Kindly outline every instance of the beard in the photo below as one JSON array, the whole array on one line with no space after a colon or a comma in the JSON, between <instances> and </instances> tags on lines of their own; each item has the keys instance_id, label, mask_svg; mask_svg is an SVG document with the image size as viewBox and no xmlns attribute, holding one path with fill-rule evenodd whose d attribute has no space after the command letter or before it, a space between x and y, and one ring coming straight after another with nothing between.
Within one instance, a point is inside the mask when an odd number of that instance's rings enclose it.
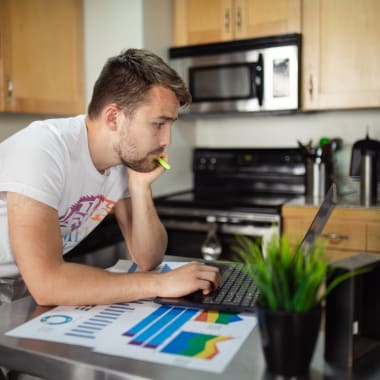
<instances>
[{"instance_id":1,"label":"beard","mask_svg":"<svg viewBox=\"0 0 380 380\"><path fill-rule=\"evenodd\" d=\"M150 172L156 169L159 165L156 159L163 151L163 149L159 149L152 151L148 153L144 156L139 158L135 156L137 156L137 152L135 146L131 148L127 149L123 152L122 146L118 145L120 146L115 147L115 151L116 151L122 164L127 167L137 172L141 172L143 173Z\"/></svg>"},{"instance_id":2,"label":"beard","mask_svg":"<svg viewBox=\"0 0 380 380\"><path fill-rule=\"evenodd\" d=\"M158 164L155 160L151 159L149 155L141 159L126 159L120 156L121 161L123 165L135 171L144 173L153 171L153 170L157 168Z\"/></svg>"}]
</instances>

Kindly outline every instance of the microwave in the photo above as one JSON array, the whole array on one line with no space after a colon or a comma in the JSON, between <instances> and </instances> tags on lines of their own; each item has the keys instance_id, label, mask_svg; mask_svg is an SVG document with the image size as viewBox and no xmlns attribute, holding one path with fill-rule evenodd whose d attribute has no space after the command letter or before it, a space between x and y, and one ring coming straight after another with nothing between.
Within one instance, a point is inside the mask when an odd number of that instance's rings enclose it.
<instances>
[{"instance_id":1,"label":"microwave","mask_svg":"<svg viewBox=\"0 0 380 380\"><path fill-rule=\"evenodd\" d=\"M179 47L174 47L169 49L170 64L184 80L192 96L192 103L180 112L187 114L197 114L237 112L286 111L297 111L299 107L299 91L300 75L299 64L301 35L296 34L285 35L208 44Z\"/></svg>"}]
</instances>

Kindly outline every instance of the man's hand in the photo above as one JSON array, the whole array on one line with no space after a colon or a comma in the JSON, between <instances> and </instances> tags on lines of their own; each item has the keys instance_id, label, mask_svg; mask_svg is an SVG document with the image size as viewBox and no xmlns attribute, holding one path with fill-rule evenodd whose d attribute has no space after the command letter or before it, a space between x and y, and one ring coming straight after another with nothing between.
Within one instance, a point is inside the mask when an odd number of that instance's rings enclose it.
<instances>
[{"instance_id":1,"label":"man's hand","mask_svg":"<svg viewBox=\"0 0 380 380\"><path fill-rule=\"evenodd\" d=\"M218 268L197 262L191 262L169 272L161 273L162 279L160 279L160 284L158 297L178 297L186 295L196 291L201 290L205 296L220 286L220 277Z\"/></svg>"},{"instance_id":2,"label":"man's hand","mask_svg":"<svg viewBox=\"0 0 380 380\"><path fill-rule=\"evenodd\" d=\"M162 166L157 163L157 167L153 171L147 172L138 172L132 169L127 168L128 176L128 184L129 190L132 194L135 190L138 191L144 188L150 188L150 185L166 170ZM166 161L168 160L168 156L167 152L163 152L160 156Z\"/></svg>"}]
</instances>

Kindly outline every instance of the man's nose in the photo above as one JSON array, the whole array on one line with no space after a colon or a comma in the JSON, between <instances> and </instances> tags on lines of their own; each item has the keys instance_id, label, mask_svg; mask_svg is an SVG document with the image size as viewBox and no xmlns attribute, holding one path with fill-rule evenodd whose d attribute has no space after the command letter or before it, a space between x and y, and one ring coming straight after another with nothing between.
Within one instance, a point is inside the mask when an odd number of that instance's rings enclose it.
<instances>
[{"instance_id":1,"label":"man's nose","mask_svg":"<svg viewBox=\"0 0 380 380\"><path fill-rule=\"evenodd\" d=\"M164 128L163 128L161 136L161 144L159 145L167 146L171 144L171 138L172 130L171 125Z\"/></svg>"}]
</instances>

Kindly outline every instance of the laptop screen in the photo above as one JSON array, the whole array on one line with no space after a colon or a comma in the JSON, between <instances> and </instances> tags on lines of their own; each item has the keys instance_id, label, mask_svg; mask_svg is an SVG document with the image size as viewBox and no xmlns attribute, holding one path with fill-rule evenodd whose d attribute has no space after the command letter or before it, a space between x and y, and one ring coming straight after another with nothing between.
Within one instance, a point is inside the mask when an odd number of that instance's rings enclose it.
<instances>
[{"instance_id":1,"label":"laptop screen","mask_svg":"<svg viewBox=\"0 0 380 380\"><path fill-rule=\"evenodd\" d=\"M315 242L316 239L320 236L321 232L326 224L337 202L337 196L336 185L334 182L330 187L317 213L314 218L301 243L300 248L301 252L307 253Z\"/></svg>"}]
</instances>

